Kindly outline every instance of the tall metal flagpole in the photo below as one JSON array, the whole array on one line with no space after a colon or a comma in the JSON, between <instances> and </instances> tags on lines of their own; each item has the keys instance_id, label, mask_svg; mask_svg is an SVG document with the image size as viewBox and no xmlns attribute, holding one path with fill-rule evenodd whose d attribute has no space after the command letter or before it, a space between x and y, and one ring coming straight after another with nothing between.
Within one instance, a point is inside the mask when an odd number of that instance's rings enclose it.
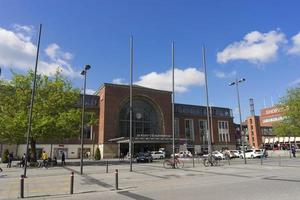
<instances>
[{"instance_id":1,"label":"tall metal flagpole","mask_svg":"<svg viewBox=\"0 0 300 200\"><path fill-rule=\"evenodd\" d=\"M32 120L32 116L34 100L36 85L36 80L37 70L39 54L40 43L42 27L42 24L40 24L39 29L39 34L37 48L36 58L35 63L35 67L33 83L33 87L31 97L30 108L29 115L28 128L27 133L26 154L24 170L24 177L26 177L27 167L28 158L29 150L29 138L31 134Z\"/></svg>"},{"instance_id":2,"label":"tall metal flagpole","mask_svg":"<svg viewBox=\"0 0 300 200\"><path fill-rule=\"evenodd\" d=\"M209 105L208 88L207 74L206 65L206 60L205 51L205 47L203 44L202 48L203 60L203 64L205 75L205 91L206 95L207 109L207 132L208 148L208 153L211 153L212 149L211 148L211 142L210 127L209 110Z\"/></svg>"},{"instance_id":3,"label":"tall metal flagpole","mask_svg":"<svg viewBox=\"0 0 300 200\"><path fill-rule=\"evenodd\" d=\"M130 130L129 143L129 147L130 163L130 172L132 172L132 108L133 110L132 103L132 87L133 71L133 36L131 36L130 39Z\"/></svg>"},{"instance_id":4,"label":"tall metal flagpole","mask_svg":"<svg viewBox=\"0 0 300 200\"><path fill-rule=\"evenodd\" d=\"M175 129L174 125L175 127L174 118L174 107L175 99L174 82L174 78L175 62L175 45L173 41L172 44L172 142L173 158L173 166L171 167L175 168Z\"/></svg>"}]
</instances>

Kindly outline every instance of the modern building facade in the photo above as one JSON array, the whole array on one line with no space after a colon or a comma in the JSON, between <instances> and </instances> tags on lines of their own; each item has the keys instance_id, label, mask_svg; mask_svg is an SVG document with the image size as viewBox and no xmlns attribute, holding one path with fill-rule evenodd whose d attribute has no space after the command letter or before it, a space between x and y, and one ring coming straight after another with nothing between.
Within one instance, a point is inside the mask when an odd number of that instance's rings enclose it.
<instances>
[{"instance_id":1,"label":"modern building facade","mask_svg":"<svg viewBox=\"0 0 300 200\"><path fill-rule=\"evenodd\" d=\"M86 109L91 112L94 112L98 118L98 123L90 127L86 127L84 138L84 153L90 152L92 156L98 146L102 158L112 158L127 154L129 149L130 115L129 86L105 83L99 89L95 95L86 95ZM139 86L133 86L132 126L133 144L134 152L157 150L164 147L169 155L172 150L172 92L147 88ZM185 150L189 150L193 153L201 153L207 149L207 110L206 106L202 106L181 104L174 104L175 118L174 124L175 130L175 143L176 151ZM236 133L231 109L218 107L210 107L209 112L210 116L212 149L219 150L223 148L236 149ZM79 158L81 150L79 138L71 138L58 143L48 144L38 144L37 147L40 151L45 150L51 155L59 157L61 152L64 151L68 158ZM19 155L23 154L26 146L22 144L17 146ZM3 148L11 148L15 152L14 147L9 146ZM77 106L80 108L82 103L80 101Z\"/></svg>"},{"instance_id":2,"label":"modern building facade","mask_svg":"<svg viewBox=\"0 0 300 200\"><path fill-rule=\"evenodd\" d=\"M247 118L248 141L249 145L250 146L256 148L261 148L263 145L272 149L275 148L279 148L285 146L290 146L292 142L294 145L300 144L300 137L277 137L273 132L273 126L274 122L278 122L282 121L285 117L283 112L281 111L279 107L273 106L274 107L265 108L260 111L260 116L251 116Z\"/></svg>"}]
</instances>

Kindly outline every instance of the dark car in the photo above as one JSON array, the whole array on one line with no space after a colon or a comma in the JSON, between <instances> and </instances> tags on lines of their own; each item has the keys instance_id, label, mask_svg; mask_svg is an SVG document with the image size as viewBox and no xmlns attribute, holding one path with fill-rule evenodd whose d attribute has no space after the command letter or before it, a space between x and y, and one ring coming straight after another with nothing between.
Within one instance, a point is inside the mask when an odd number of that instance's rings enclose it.
<instances>
[{"instance_id":1,"label":"dark car","mask_svg":"<svg viewBox=\"0 0 300 200\"><path fill-rule=\"evenodd\" d=\"M150 153L147 153L141 152L137 154L136 157L136 161L139 162L152 162L153 160L153 158Z\"/></svg>"}]
</instances>

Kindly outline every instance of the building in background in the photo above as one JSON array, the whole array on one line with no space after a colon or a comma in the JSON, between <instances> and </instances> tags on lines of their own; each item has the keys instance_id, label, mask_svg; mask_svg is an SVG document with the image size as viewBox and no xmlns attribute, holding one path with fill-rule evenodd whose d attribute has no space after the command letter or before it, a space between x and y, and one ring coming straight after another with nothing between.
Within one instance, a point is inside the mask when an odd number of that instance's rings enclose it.
<instances>
[{"instance_id":1,"label":"building in background","mask_svg":"<svg viewBox=\"0 0 300 200\"><path fill-rule=\"evenodd\" d=\"M273 126L274 122L278 122L282 121L285 117L283 112L276 106L272 106L272 107L261 109L260 116L253 115L248 117L247 120L248 142L250 147L255 148L260 148L264 146L270 149L277 149L288 148L292 143L296 145L300 144L300 137L278 137L274 134L273 130ZM253 112L250 113L253 114Z\"/></svg>"},{"instance_id":2,"label":"building in background","mask_svg":"<svg viewBox=\"0 0 300 200\"><path fill-rule=\"evenodd\" d=\"M128 154L129 147L130 119L129 85L122 85L105 83L99 89L95 95L86 95L86 111L94 112L98 119L98 124L91 126L86 126L84 134L84 148L83 150L85 155L93 155L98 146L102 158L113 158ZM172 150L172 93L168 91L157 90L139 86L133 86L133 105L132 109L133 123L132 129L133 139L133 148L135 153L140 152L158 150L164 147L169 155ZM193 153L201 153L207 149L207 110L205 106L190 105L182 104L175 104L175 135L176 151L189 150ZM209 112L212 125L211 137L212 143L212 148L216 150L220 150L224 148L232 149L236 149L236 133L231 108L211 107ZM38 141L37 145L37 149L40 153L44 149L50 156L59 158L63 151L67 158L78 158L81 152L80 137L54 142L51 144ZM3 149L8 148L20 157L25 152L26 144L19 144L17 145L4 145ZM76 106L80 109L82 104L81 100Z\"/></svg>"}]
</instances>

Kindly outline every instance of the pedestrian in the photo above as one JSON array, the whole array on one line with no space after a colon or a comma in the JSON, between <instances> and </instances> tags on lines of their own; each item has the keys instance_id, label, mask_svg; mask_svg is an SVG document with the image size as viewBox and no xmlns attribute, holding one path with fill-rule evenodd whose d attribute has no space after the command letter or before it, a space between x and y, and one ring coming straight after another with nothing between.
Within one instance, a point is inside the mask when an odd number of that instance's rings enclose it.
<instances>
[{"instance_id":1,"label":"pedestrian","mask_svg":"<svg viewBox=\"0 0 300 200\"><path fill-rule=\"evenodd\" d=\"M65 164L65 154L62 150L61 155L61 165L64 166Z\"/></svg>"},{"instance_id":2,"label":"pedestrian","mask_svg":"<svg viewBox=\"0 0 300 200\"><path fill-rule=\"evenodd\" d=\"M11 151L8 155L8 161L7 168L11 168L12 163L13 159L13 154Z\"/></svg>"},{"instance_id":3,"label":"pedestrian","mask_svg":"<svg viewBox=\"0 0 300 200\"><path fill-rule=\"evenodd\" d=\"M44 150L42 154L43 166L47 168L48 164L48 155Z\"/></svg>"},{"instance_id":4,"label":"pedestrian","mask_svg":"<svg viewBox=\"0 0 300 200\"><path fill-rule=\"evenodd\" d=\"M291 150L294 158L295 156L296 158L296 150L295 146L292 146Z\"/></svg>"},{"instance_id":5,"label":"pedestrian","mask_svg":"<svg viewBox=\"0 0 300 200\"><path fill-rule=\"evenodd\" d=\"M22 166L22 169L25 165L26 154L24 153L21 159L21 162L19 164L21 168Z\"/></svg>"}]
</instances>

